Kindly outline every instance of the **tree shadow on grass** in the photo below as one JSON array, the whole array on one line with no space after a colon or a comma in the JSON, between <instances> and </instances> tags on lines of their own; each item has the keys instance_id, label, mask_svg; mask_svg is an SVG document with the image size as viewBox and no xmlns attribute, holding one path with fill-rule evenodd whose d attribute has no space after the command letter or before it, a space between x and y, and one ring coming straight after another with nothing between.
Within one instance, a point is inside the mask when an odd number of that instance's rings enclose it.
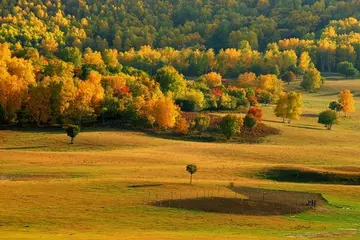
<instances>
[{"instance_id":1,"label":"tree shadow on grass","mask_svg":"<svg viewBox=\"0 0 360 240\"><path fill-rule=\"evenodd\" d=\"M317 118L318 116L318 114L312 113L308 113L300 115L303 117L313 118Z\"/></svg>"},{"instance_id":2,"label":"tree shadow on grass","mask_svg":"<svg viewBox=\"0 0 360 240\"><path fill-rule=\"evenodd\" d=\"M285 123L281 120L263 120L263 122L267 122L276 123Z\"/></svg>"},{"instance_id":3,"label":"tree shadow on grass","mask_svg":"<svg viewBox=\"0 0 360 240\"><path fill-rule=\"evenodd\" d=\"M321 128L320 128L312 126L313 125L289 125L289 127L296 128L304 129L313 130L317 130L321 131L326 130Z\"/></svg>"},{"instance_id":4,"label":"tree shadow on grass","mask_svg":"<svg viewBox=\"0 0 360 240\"><path fill-rule=\"evenodd\" d=\"M261 178L282 182L310 183L330 184L353 185L360 185L360 174L342 174L331 172L320 172L309 170L298 169L286 168L270 168L272 169L267 169L258 173L258 176Z\"/></svg>"},{"instance_id":5,"label":"tree shadow on grass","mask_svg":"<svg viewBox=\"0 0 360 240\"><path fill-rule=\"evenodd\" d=\"M0 148L0 150L21 150L36 149L46 148L49 147L45 145L43 146L35 146L19 147L10 147Z\"/></svg>"}]
</instances>

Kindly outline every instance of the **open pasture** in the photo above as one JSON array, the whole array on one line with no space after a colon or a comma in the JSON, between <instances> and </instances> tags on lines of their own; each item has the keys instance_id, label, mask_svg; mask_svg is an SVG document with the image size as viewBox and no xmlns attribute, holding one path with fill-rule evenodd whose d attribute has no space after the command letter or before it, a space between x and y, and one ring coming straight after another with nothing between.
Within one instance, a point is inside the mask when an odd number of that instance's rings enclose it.
<instances>
[{"instance_id":1,"label":"open pasture","mask_svg":"<svg viewBox=\"0 0 360 240\"><path fill-rule=\"evenodd\" d=\"M258 173L268 169L283 168L309 169L313 171L343 174L359 174L360 154L360 79L359 80L328 81L318 93L304 94L304 114L301 120L285 125L273 115L273 106L264 107L264 123L281 130L279 135L268 137L260 144L216 143L193 142L157 138L144 133L110 129L86 129L77 137L73 146L69 146L69 139L63 131L21 130L0 130L0 239L86 239L272 239L346 239L355 240L360 238L360 186L328 183L276 181L258 177ZM207 212L170 208L161 208L143 203L150 193L152 197L173 192L177 194L218 191L229 196L235 193L227 187L231 183L236 187L255 187L267 189L321 193L329 204L297 214L262 216ZM337 99L337 92L347 87L355 92L358 111L346 118L341 118L339 123L330 132L317 123L317 113L326 109L329 102ZM189 176L184 167L190 163L195 164L200 168L193 178L193 185L188 185ZM288 88L295 88L299 83L293 83Z\"/></svg>"}]
</instances>

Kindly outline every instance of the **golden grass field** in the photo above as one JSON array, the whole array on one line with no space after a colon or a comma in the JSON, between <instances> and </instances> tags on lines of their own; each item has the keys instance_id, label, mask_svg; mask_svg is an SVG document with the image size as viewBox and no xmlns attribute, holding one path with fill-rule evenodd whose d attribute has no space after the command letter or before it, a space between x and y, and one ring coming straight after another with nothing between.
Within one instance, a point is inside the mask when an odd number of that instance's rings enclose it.
<instances>
[{"instance_id":1,"label":"golden grass field","mask_svg":"<svg viewBox=\"0 0 360 240\"><path fill-rule=\"evenodd\" d=\"M280 135L268 137L262 144L206 143L172 140L157 138L144 133L110 129L96 129L86 130L77 137L73 146L69 146L69 139L63 131L33 130L16 131L6 130L0 131L0 239L191 239L360 239L360 186L326 184L277 182L256 178L254 174L264 169L280 166L343 173L360 174L360 80L327 81L318 93L304 94L304 116L290 125L281 123L273 114L273 106L264 107L264 122L282 130ZM144 203L150 191L150 198L157 195L168 199L171 192L191 195L220 189L222 194L232 194L226 187L230 182L240 186L302 191L321 193L329 202L328 206L296 215L274 216L246 216L154 207ZM337 99L337 93L347 87L355 92L358 112L352 114L347 118L341 118L339 125L334 126L332 131L328 131L321 125L317 124L317 114L327 108L329 102ZM200 170L194 175L193 186L188 184L189 176L184 167L190 163L196 164ZM155 186L130 188L129 185L160 184ZM287 88L297 88L297 82Z\"/></svg>"}]
</instances>

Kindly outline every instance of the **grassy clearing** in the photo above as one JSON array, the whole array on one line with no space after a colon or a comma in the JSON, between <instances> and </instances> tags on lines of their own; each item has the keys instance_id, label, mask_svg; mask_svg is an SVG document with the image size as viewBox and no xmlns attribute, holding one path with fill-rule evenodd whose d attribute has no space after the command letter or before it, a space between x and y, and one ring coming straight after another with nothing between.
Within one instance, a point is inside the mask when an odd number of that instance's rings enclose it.
<instances>
[{"instance_id":1,"label":"grassy clearing","mask_svg":"<svg viewBox=\"0 0 360 240\"><path fill-rule=\"evenodd\" d=\"M360 186L351 186L327 184L278 182L253 177L257 172L278 167L315 169L326 171L359 173L360 140L360 80L341 81L328 81L320 92L304 95L304 117L290 125L281 123L272 113L273 107L264 107L265 123L281 130L280 135L268 137L260 144L216 143L193 142L158 138L141 133L103 129L82 132L76 139L73 146L69 146L69 139L63 131L49 132L37 131L0 131L0 177L0 227L0 239L95 239L279 239L289 238L312 239L360 239ZM152 197L159 193L169 197L171 192L194 194L219 190L223 193L232 193L226 187L231 181L237 186L258 187L270 189L322 193L330 205L319 210L310 211L292 216L250 216L210 213L149 206L143 202L150 192ZM337 99L336 93L344 88L349 88L355 92L358 111L347 118L341 118L340 123L329 131L317 123L317 114L327 108L329 101ZM198 165L200 171L194 175L194 185L188 186L189 176L184 167L190 163ZM296 88L295 83L288 88Z\"/></svg>"}]
</instances>

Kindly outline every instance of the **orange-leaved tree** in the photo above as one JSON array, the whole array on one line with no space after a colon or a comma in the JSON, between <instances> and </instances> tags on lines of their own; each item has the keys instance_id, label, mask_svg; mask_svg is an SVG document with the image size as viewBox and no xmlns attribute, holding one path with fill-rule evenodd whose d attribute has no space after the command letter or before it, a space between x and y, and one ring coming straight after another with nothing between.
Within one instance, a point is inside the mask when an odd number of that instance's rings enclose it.
<instances>
[{"instance_id":1,"label":"orange-leaved tree","mask_svg":"<svg viewBox=\"0 0 360 240\"><path fill-rule=\"evenodd\" d=\"M345 114L345 118L346 117L348 112L349 113L355 112L355 102L353 96L353 94L349 91L351 90L346 89L342 91L341 91L339 95L339 103L342 104L343 108L342 110Z\"/></svg>"}]
</instances>

